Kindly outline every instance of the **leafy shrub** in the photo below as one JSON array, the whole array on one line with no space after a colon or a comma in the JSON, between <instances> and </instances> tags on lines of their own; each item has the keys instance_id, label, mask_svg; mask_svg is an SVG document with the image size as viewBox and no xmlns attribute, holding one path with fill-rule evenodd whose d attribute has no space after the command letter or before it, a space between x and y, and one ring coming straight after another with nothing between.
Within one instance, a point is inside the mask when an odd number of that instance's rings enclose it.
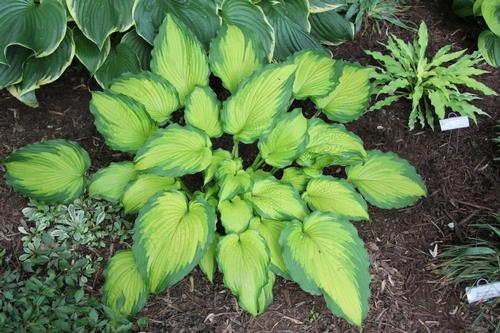
<instances>
[{"instance_id":1,"label":"leafy shrub","mask_svg":"<svg viewBox=\"0 0 500 333\"><path fill-rule=\"evenodd\" d=\"M478 48L487 63L494 67L498 67L500 64L500 2L497 0L453 0L453 8L456 14L460 16L482 16L488 29L484 30L478 37Z\"/></svg>"},{"instance_id":2,"label":"leafy shrub","mask_svg":"<svg viewBox=\"0 0 500 333\"><path fill-rule=\"evenodd\" d=\"M430 61L426 56L426 52L428 44L428 33L426 25L422 21L418 33L418 39L407 43L391 34L385 47L391 53L387 56L379 52L364 51L381 63L382 67L377 68L377 72L373 75L375 79L373 92L378 96L388 95L372 106L371 110L379 109L403 98L410 100L412 104L408 125L412 130L418 120L423 128L426 123L433 129L435 116L439 119L445 118L446 107L461 115L470 117L476 122L476 114L482 115L487 114L470 102L480 98L473 93L465 92L460 92L459 87L464 86L481 92L487 95L497 95L494 91L471 77L487 73L487 71L474 67L482 61L480 53L465 54L465 50L450 53L451 46L447 45L438 50Z\"/></svg>"},{"instance_id":3,"label":"leafy shrub","mask_svg":"<svg viewBox=\"0 0 500 333\"><path fill-rule=\"evenodd\" d=\"M110 164L93 175L88 186L89 194L122 205L128 214L139 213L135 222L132 250L119 251L109 260L104 288L106 303L119 315L133 314L145 305L149 293L161 292L180 281L198 264L211 281L217 268L224 274L224 283L238 299L241 306L253 315L261 314L272 301L272 289L277 275L296 281L305 290L314 295L323 295L331 311L359 327L368 312L369 284L368 255L351 221L369 220L367 202L382 208L399 208L409 206L426 194L426 188L413 167L394 153L386 153L376 150L366 151L360 138L340 124L357 119L365 112L369 98L369 68L331 58L322 51L305 51L295 54L282 63L268 64L266 50L258 36L236 25L225 24L211 44L208 58L202 45L181 21L168 13L154 42L150 72L125 76L114 82L108 91L93 92L90 107L97 128L112 149L133 155L133 160ZM7 182L21 193L46 202L69 202L84 192L89 161L87 153L75 143L63 140L52 140L21 147L5 160ZM294 100L310 99L331 123L319 118L306 119L299 107L288 111ZM231 96L222 102L209 85L210 71L219 78ZM253 162L238 153L241 144L255 144L260 152ZM335 165L345 167L347 179L323 175L324 168ZM233 151L213 147L232 137ZM195 189L183 176L197 174L200 186ZM174 123L172 114L179 109L183 110L180 124Z\"/></svg>"}]
</instances>

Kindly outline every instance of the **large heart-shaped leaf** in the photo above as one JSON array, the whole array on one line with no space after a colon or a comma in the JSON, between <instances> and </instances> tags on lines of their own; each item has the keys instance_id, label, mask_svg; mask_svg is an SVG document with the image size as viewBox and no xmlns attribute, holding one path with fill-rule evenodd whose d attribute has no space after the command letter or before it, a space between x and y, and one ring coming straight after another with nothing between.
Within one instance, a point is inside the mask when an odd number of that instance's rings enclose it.
<instances>
[{"instance_id":1,"label":"large heart-shaped leaf","mask_svg":"<svg viewBox=\"0 0 500 333\"><path fill-rule=\"evenodd\" d=\"M129 182L133 180L137 174L132 161L125 161L124 162L112 163L107 167L99 170L93 175L89 185L89 195L92 197L102 198L116 203L121 199Z\"/></svg>"},{"instance_id":2,"label":"large heart-shaped leaf","mask_svg":"<svg viewBox=\"0 0 500 333\"><path fill-rule=\"evenodd\" d=\"M220 215L220 219L226 233L239 233L244 231L247 229L251 219L253 218L253 209L251 205L237 196L231 200L224 200L219 203L218 208Z\"/></svg>"},{"instance_id":3,"label":"large heart-shaped leaf","mask_svg":"<svg viewBox=\"0 0 500 333\"><path fill-rule=\"evenodd\" d=\"M488 30L485 30L479 35L478 40L478 48L487 63L494 67L500 67L500 36L495 35L494 33Z\"/></svg>"},{"instance_id":4,"label":"large heart-shaped leaf","mask_svg":"<svg viewBox=\"0 0 500 333\"><path fill-rule=\"evenodd\" d=\"M111 49L111 43L109 37L105 42L101 49L92 41L87 38L78 28L79 27L74 27L72 31L76 49L76 56L78 59L87 69L92 75L99 69L106 60L108 56Z\"/></svg>"},{"instance_id":5,"label":"large heart-shaped leaf","mask_svg":"<svg viewBox=\"0 0 500 333\"><path fill-rule=\"evenodd\" d=\"M133 249L139 270L146 281L151 292L158 292L173 285L179 281L196 266L211 243L215 230L215 210L205 201L198 199L188 202L184 194L177 191L160 193L149 201L147 205L142 208L135 223Z\"/></svg>"},{"instance_id":6,"label":"large heart-shaped leaf","mask_svg":"<svg viewBox=\"0 0 500 333\"><path fill-rule=\"evenodd\" d=\"M180 185L178 181L174 178L160 176L152 174L143 173L138 175L136 179L130 183L126 188L122 198L122 202L124 207L125 213L133 213L137 211L145 205L149 199L159 192L174 189L179 189Z\"/></svg>"},{"instance_id":7,"label":"large heart-shaped leaf","mask_svg":"<svg viewBox=\"0 0 500 333\"><path fill-rule=\"evenodd\" d=\"M4 164L6 169L5 178L7 183L17 191L31 198L48 203L68 203L82 195L85 187L85 174L90 164L89 154L75 142L63 140L50 140L25 146L17 150L6 158Z\"/></svg>"},{"instance_id":8,"label":"large heart-shaped leaf","mask_svg":"<svg viewBox=\"0 0 500 333\"><path fill-rule=\"evenodd\" d=\"M222 127L220 120L220 103L214 91L210 87L206 86L207 87L196 87L190 95L186 98L185 103L184 117L185 117L186 124L193 126L204 131L209 137L219 137L223 134Z\"/></svg>"}]
</instances>

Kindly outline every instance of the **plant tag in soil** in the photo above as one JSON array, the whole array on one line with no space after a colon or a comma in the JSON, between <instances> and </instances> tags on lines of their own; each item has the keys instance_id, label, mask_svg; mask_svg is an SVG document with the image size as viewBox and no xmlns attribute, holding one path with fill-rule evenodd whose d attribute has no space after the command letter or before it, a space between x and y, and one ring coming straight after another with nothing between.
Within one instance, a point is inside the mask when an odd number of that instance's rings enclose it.
<instances>
[{"instance_id":1,"label":"plant tag in soil","mask_svg":"<svg viewBox=\"0 0 500 333\"><path fill-rule=\"evenodd\" d=\"M466 287L466 293L469 304L485 300L492 298L499 297L500 295L500 282L492 282L494 283L489 283L481 285L470 287Z\"/></svg>"},{"instance_id":2,"label":"plant tag in soil","mask_svg":"<svg viewBox=\"0 0 500 333\"><path fill-rule=\"evenodd\" d=\"M461 116L459 117L452 117L445 119L443 119L439 120L441 131L445 131L457 129L462 128L466 128L470 126L469 119L467 116Z\"/></svg>"}]
</instances>

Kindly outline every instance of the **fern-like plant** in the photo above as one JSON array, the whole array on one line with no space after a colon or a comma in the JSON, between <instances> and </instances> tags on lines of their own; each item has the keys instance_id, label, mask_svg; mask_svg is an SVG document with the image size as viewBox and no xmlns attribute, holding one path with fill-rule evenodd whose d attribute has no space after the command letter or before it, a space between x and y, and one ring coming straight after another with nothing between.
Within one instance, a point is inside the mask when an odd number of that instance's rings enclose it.
<instances>
[{"instance_id":1,"label":"fern-like plant","mask_svg":"<svg viewBox=\"0 0 500 333\"><path fill-rule=\"evenodd\" d=\"M168 13L155 39L150 72L125 76L113 82L106 92L93 92L90 106L98 130L112 149L130 154L131 160L111 164L95 173L90 179L88 189L90 195L121 204L127 214L138 214L135 223L132 249L118 252L109 261L105 274L104 300L117 314L130 315L143 308L149 293L159 293L177 283L198 265L211 281L217 269L224 274L224 283L238 299L242 308L254 315L261 314L272 301L272 289L277 275L295 281L306 291L314 295L322 295L333 313L360 327L367 314L370 277L368 255L351 221L369 220L367 202L382 208L401 208L412 204L426 194L426 188L413 167L395 154L365 149L360 138L339 123L355 120L365 112L369 98L369 68L333 59L322 51L305 51L294 55L282 63L269 64L265 49L255 35L237 25L225 24L211 45L208 57L202 45L181 21ZM75 143L63 140L53 140L22 147L5 160L7 182L25 195L47 202L68 202L81 195L86 189L86 173L90 163L88 154ZM310 99L333 123L318 118L306 119L301 109L289 110L294 99ZM232 95L222 103L209 85L210 72L217 77ZM238 153L241 144L257 144L259 152L253 162ZM347 179L324 175L323 168L334 165L346 167ZM222 137L232 137L233 149L214 148ZM198 173L200 186L196 188L185 182L184 176ZM185 124L173 122L172 113L181 110Z\"/></svg>"}]
</instances>

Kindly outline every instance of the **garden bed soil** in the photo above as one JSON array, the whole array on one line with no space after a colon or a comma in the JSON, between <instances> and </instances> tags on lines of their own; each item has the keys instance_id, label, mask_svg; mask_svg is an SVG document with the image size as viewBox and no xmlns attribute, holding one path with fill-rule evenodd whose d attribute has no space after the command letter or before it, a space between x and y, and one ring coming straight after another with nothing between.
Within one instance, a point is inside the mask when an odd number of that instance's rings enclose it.
<instances>
[{"instance_id":1,"label":"garden bed soil","mask_svg":"<svg viewBox=\"0 0 500 333\"><path fill-rule=\"evenodd\" d=\"M408 102L400 102L378 112L369 113L347 127L363 139L367 148L396 152L416 167L428 187L429 195L412 207L400 210L383 210L370 207L371 222L355 223L369 251L372 275L370 311L363 332L487 332L495 320L494 311L486 313L483 319L473 323L478 309L464 304L462 287L441 287L433 282L438 278L431 271L433 260L431 251L441 251L443 245L460 242L468 224L476 222L479 217L500 210L500 163L492 161L497 151L492 139L495 135L495 123L498 118L500 97L480 99L476 104L491 116L479 118L478 124L465 129L448 132L433 131L428 128L409 131L406 125L410 107ZM357 330L330 314L321 297L314 297L304 292L294 283L279 278L274 288L274 302L265 313L255 318L242 311L223 283L219 273L213 285L197 270L167 292L152 297L140 314L150 317L150 331L189 332L353 332ZM109 150L95 128L88 107L90 92L96 86L80 65L74 64L58 81L41 89L38 94L42 106L38 109L31 109L19 103L4 91L0 92L0 161L17 148L32 142L54 138L63 138L76 141L89 151L93 163L91 172L112 162L124 159L123 155ZM430 49L432 53L445 44L453 43L455 49L475 49L476 39L480 29L471 28L473 22L457 18L450 9L450 0L416 2L408 13L408 18L415 23L425 20L430 30ZM6 248L9 256L17 257L22 251L18 226L23 222L20 210L26 206L26 200L9 188L1 177L0 182L0 248ZM332 49L335 57L367 64L376 64L363 53L363 49L382 50L381 42L386 40L386 32L379 33L368 24L354 42ZM481 81L500 92L500 71L486 67L492 72L481 77ZM408 40L413 34L390 26L388 31ZM102 280L94 287L98 295ZM448 223L454 223L455 229L449 229Z\"/></svg>"}]
</instances>

